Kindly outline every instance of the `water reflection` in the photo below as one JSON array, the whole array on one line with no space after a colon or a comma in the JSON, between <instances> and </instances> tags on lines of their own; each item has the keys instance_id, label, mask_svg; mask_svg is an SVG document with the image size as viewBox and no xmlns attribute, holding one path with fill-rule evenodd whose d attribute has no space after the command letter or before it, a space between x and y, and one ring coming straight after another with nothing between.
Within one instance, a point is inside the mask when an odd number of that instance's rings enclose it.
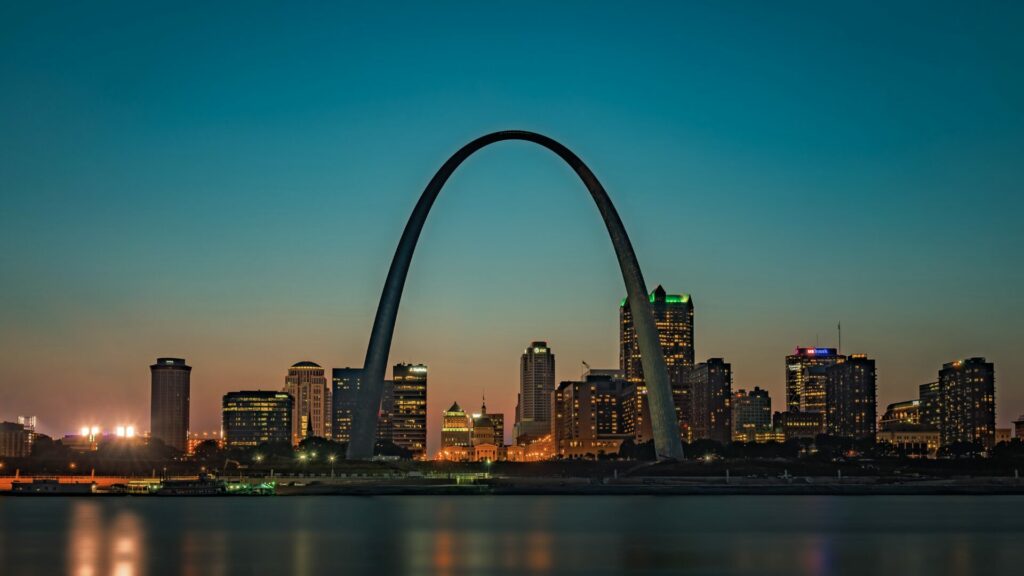
<instances>
[{"instance_id":1,"label":"water reflection","mask_svg":"<svg viewBox=\"0 0 1024 576\"><path fill-rule=\"evenodd\" d=\"M682 498L492 497L303 498L41 499L0 498L0 572L5 576L68 574L75 576L229 576L237 574L360 575L397 574L453 576L484 574L744 574L800 576L927 573L931 576L1014 573L1023 563L1024 497L871 498L741 497Z\"/></svg>"},{"instance_id":2,"label":"water reflection","mask_svg":"<svg viewBox=\"0 0 1024 576\"><path fill-rule=\"evenodd\" d=\"M128 508L121 507L110 509L98 501L78 499L72 501L67 541L67 573L76 576L97 576L109 574L113 576L138 576L145 573L145 561L143 541L145 536L144 525L137 513Z\"/></svg>"}]
</instances>

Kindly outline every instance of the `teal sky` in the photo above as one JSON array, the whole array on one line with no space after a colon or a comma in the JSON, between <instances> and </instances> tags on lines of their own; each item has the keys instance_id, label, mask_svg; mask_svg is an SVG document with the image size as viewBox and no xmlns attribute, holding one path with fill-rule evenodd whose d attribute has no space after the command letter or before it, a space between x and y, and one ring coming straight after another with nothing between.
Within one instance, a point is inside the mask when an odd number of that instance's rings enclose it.
<instances>
[{"instance_id":1,"label":"teal sky","mask_svg":"<svg viewBox=\"0 0 1024 576\"><path fill-rule=\"evenodd\" d=\"M4 2L0 17L0 419L36 413L45 432L64 433L88 421L107 426L130 421L148 429L149 365L157 356L184 356L193 367L193 429L219 428L219 398L227 389L280 388L288 365L305 358L329 367L361 365L380 288L406 218L428 179L453 150L482 133L509 128L539 131L566 143L592 167L618 207L650 285L694 295L698 360L721 355L733 364L736 388L767 387L781 408L785 354L797 345L834 345L836 323L842 320L844 351L868 353L878 361L879 406L916 396L916 385L934 379L943 361L983 355L996 363L998 421L1005 426L1024 409L1021 345L1024 152L1024 7L1016 2L702 2L604 3L579 1L287 6L279 3L120 4ZM582 359L597 367L617 365L617 306L624 292L609 240L583 186L552 154L528 144L503 142L474 156L449 182L426 227L406 289L391 359L429 364L432 439L451 400L473 408L485 389L490 409L512 413L518 381L518 356L531 340L547 339L556 352L560 379L578 376Z\"/></svg>"}]
</instances>

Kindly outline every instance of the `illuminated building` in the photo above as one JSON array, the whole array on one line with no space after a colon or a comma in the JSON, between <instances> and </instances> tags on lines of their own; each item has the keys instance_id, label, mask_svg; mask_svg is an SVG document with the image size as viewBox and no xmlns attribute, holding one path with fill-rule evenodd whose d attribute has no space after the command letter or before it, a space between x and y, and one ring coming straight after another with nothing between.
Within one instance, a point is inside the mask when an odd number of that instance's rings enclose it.
<instances>
[{"instance_id":1,"label":"illuminated building","mask_svg":"<svg viewBox=\"0 0 1024 576\"><path fill-rule=\"evenodd\" d=\"M5 457L15 457L17 458L29 456L31 450L32 436L32 432L26 428L23 424L11 422L2 422L0 425L0 456Z\"/></svg>"},{"instance_id":2,"label":"illuminated building","mask_svg":"<svg viewBox=\"0 0 1024 576\"><path fill-rule=\"evenodd\" d=\"M622 407L623 389L626 385L622 379L612 375L590 372L585 377L585 381L567 381L560 383L555 393L553 437L554 450L560 455L566 457L596 457L602 454L617 453L622 441L633 436L622 429Z\"/></svg>"},{"instance_id":3,"label":"illuminated building","mask_svg":"<svg viewBox=\"0 0 1024 576\"><path fill-rule=\"evenodd\" d=\"M230 449L237 448L253 448L265 443L287 443L291 441L294 401L291 395L276 391L239 391L225 393L222 402L222 428L226 447Z\"/></svg>"},{"instance_id":4,"label":"illuminated building","mask_svg":"<svg viewBox=\"0 0 1024 576\"><path fill-rule=\"evenodd\" d=\"M921 404L920 400L910 400L889 404L879 423L879 429L883 431L888 430L896 430L910 426L920 427L921 421Z\"/></svg>"},{"instance_id":5,"label":"illuminated building","mask_svg":"<svg viewBox=\"0 0 1024 576\"><path fill-rule=\"evenodd\" d=\"M331 398L331 389L328 387L324 369L314 362L304 361L292 365L289 369L285 381L284 392L292 396L293 400L292 431L292 442L297 445L300 441L308 437L329 438L333 410Z\"/></svg>"},{"instance_id":6,"label":"illuminated building","mask_svg":"<svg viewBox=\"0 0 1024 576\"><path fill-rule=\"evenodd\" d=\"M392 413L392 442L396 445L411 451L414 458L421 458L425 456L427 437L427 366L419 364L414 365L401 363L393 366L394 396L394 405Z\"/></svg>"},{"instance_id":7,"label":"illuminated building","mask_svg":"<svg viewBox=\"0 0 1024 576\"><path fill-rule=\"evenodd\" d=\"M826 428L828 435L860 439L873 438L876 432L876 376L875 361L862 354L856 354L846 357L839 357L835 364L827 368L826 391Z\"/></svg>"},{"instance_id":8,"label":"illuminated building","mask_svg":"<svg viewBox=\"0 0 1024 576\"><path fill-rule=\"evenodd\" d=\"M191 456L195 454L197 447L201 444L208 441L212 441L216 442L217 447L222 449L226 447L225 440L223 436L223 431L208 431L204 432L190 432L188 440L188 445L187 454Z\"/></svg>"},{"instance_id":9,"label":"illuminated building","mask_svg":"<svg viewBox=\"0 0 1024 576\"><path fill-rule=\"evenodd\" d=\"M903 425L907 428L899 429L884 429L877 432L875 441L880 444L891 444L895 450L906 456L933 457L937 454L940 442L940 436L938 430L923 430L919 425Z\"/></svg>"},{"instance_id":10,"label":"illuminated building","mask_svg":"<svg viewBox=\"0 0 1024 576\"><path fill-rule=\"evenodd\" d=\"M155 364L151 365L151 414L150 437L161 441L166 445L182 452L186 452L189 427L190 399L190 379L191 367L187 366L184 359L174 358L158 358Z\"/></svg>"},{"instance_id":11,"label":"illuminated building","mask_svg":"<svg viewBox=\"0 0 1024 576\"><path fill-rule=\"evenodd\" d=\"M798 347L793 354L786 357L786 409L790 412L826 413L826 391L827 369L838 361L839 357L835 348Z\"/></svg>"},{"instance_id":12,"label":"illuminated building","mask_svg":"<svg viewBox=\"0 0 1024 576\"><path fill-rule=\"evenodd\" d=\"M506 453L508 461L517 462L534 462L552 459L556 454L554 442L552 433L544 436L532 439L528 439L523 443L507 447Z\"/></svg>"},{"instance_id":13,"label":"illuminated building","mask_svg":"<svg viewBox=\"0 0 1024 576\"><path fill-rule=\"evenodd\" d=\"M919 386L919 423L923 430L932 430L939 431L941 424L941 387L939 382L936 381L923 384Z\"/></svg>"},{"instance_id":14,"label":"illuminated building","mask_svg":"<svg viewBox=\"0 0 1024 576\"><path fill-rule=\"evenodd\" d=\"M689 417L691 413L689 391L686 384L686 370L694 365L694 310L692 298L687 294L668 294L660 284L649 296L668 373L681 436L685 440L689 438ZM635 392L630 395L630 401L634 404L626 409L632 419L627 425L639 443L652 439L651 426L639 346L632 315L627 300L623 299L620 304L620 370L627 383L635 386Z\"/></svg>"},{"instance_id":15,"label":"illuminated building","mask_svg":"<svg viewBox=\"0 0 1024 576\"><path fill-rule=\"evenodd\" d=\"M1014 426L1014 435L1015 437L1024 441L1024 413L1018 417L1018 419L1013 422Z\"/></svg>"},{"instance_id":16,"label":"illuminated building","mask_svg":"<svg viewBox=\"0 0 1024 576\"><path fill-rule=\"evenodd\" d=\"M690 368L687 373L686 381L690 394L691 413L689 418L692 439L709 439L724 443L730 442L732 430L731 389L732 378L730 365L720 358L712 358Z\"/></svg>"},{"instance_id":17,"label":"illuminated building","mask_svg":"<svg viewBox=\"0 0 1024 576\"><path fill-rule=\"evenodd\" d=\"M740 442L757 442L758 433L764 434L772 430L772 420L771 399L768 391L756 387L748 393L742 389L733 394L732 403L732 423L733 427L732 440Z\"/></svg>"},{"instance_id":18,"label":"illuminated building","mask_svg":"<svg viewBox=\"0 0 1024 576\"><path fill-rule=\"evenodd\" d=\"M824 433L824 413L806 412L775 412L773 420L773 427L782 434L785 440L804 438L814 439L820 434Z\"/></svg>"},{"instance_id":19,"label":"illuminated building","mask_svg":"<svg viewBox=\"0 0 1024 576\"><path fill-rule=\"evenodd\" d=\"M456 401L448 410L443 413L441 441L441 445L442 449L450 447L467 447L472 446L470 428L470 421L468 416L464 410L463 411Z\"/></svg>"},{"instance_id":20,"label":"illuminated building","mask_svg":"<svg viewBox=\"0 0 1024 576\"><path fill-rule=\"evenodd\" d=\"M521 355L520 385L518 419L516 423L516 437L536 437L550 434L552 423L551 405L555 384L555 356L545 341L535 341Z\"/></svg>"},{"instance_id":21,"label":"illuminated building","mask_svg":"<svg viewBox=\"0 0 1024 576\"><path fill-rule=\"evenodd\" d=\"M333 416L332 435L334 441L347 443L350 439L353 413L356 406L356 401L361 385L362 369L356 368L333 368L332 373L332 412Z\"/></svg>"},{"instance_id":22,"label":"illuminated building","mask_svg":"<svg viewBox=\"0 0 1024 576\"><path fill-rule=\"evenodd\" d=\"M382 395L381 405L378 412L377 442L391 442L393 435L394 392L394 380L385 380Z\"/></svg>"},{"instance_id":23,"label":"illuminated building","mask_svg":"<svg viewBox=\"0 0 1024 576\"><path fill-rule=\"evenodd\" d=\"M499 413L493 414L487 412L485 400L481 406L481 413L471 415L471 426L472 424L471 436L473 445L490 444L500 447L504 446L504 415Z\"/></svg>"},{"instance_id":24,"label":"illuminated building","mask_svg":"<svg viewBox=\"0 0 1024 576\"><path fill-rule=\"evenodd\" d=\"M940 423L939 427L941 446L947 446L959 442L977 442L987 450L994 446L995 438L994 365L979 357L944 364L939 373L940 404Z\"/></svg>"}]
</instances>

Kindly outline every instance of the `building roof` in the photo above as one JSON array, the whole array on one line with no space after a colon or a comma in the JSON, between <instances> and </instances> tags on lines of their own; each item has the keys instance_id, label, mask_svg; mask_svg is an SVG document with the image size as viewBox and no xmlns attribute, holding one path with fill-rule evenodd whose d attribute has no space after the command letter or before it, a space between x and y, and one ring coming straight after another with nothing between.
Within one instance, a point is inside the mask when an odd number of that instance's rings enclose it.
<instances>
[{"instance_id":1,"label":"building roof","mask_svg":"<svg viewBox=\"0 0 1024 576\"><path fill-rule=\"evenodd\" d=\"M448 412L463 412L463 411L456 401L454 402L452 406L446 411Z\"/></svg>"},{"instance_id":2,"label":"building roof","mask_svg":"<svg viewBox=\"0 0 1024 576\"><path fill-rule=\"evenodd\" d=\"M292 365L293 368L300 367L305 367L320 368L321 366L313 362L309 361L301 361Z\"/></svg>"}]
</instances>

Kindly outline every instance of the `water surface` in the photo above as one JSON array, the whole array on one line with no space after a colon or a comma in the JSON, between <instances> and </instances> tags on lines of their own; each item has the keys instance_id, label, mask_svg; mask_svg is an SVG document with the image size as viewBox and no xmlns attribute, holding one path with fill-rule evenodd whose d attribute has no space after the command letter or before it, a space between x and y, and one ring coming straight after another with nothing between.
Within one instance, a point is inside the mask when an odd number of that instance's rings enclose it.
<instances>
[{"instance_id":1,"label":"water surface","mask_svg":"<svg viewBox=\"0 0 1024 576\"><path fill-rule=\"evenodd\" d=\"M84 576L285 574L308 575L435 574L439 575L604 574L914 575L1014 574L1024 566L1024 497L903 497L717 496L713 497L523 496L471 497L404 496L398 497L183 498L0 498L0 573L11 576L53 574Z\"/></svg>"}]
</instances>

